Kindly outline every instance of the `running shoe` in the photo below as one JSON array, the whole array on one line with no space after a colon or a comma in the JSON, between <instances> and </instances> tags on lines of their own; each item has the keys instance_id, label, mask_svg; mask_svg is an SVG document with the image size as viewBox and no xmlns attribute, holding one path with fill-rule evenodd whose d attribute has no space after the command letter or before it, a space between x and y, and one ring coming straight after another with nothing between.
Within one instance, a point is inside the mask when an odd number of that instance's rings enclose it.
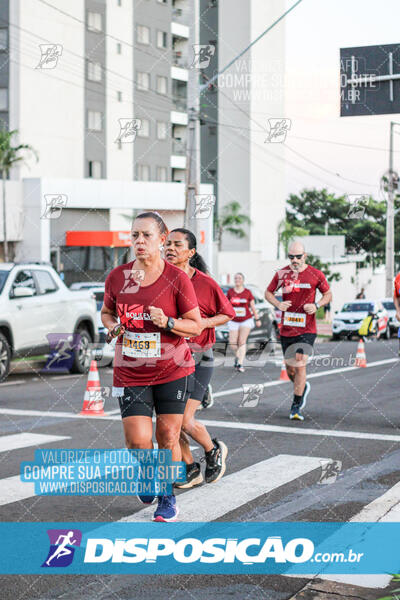
<instances>
[{"instance_id":1,"label":"running shoe","mask_svg":"<svg viewBox=\"0 0 400 600\"><path fill-rule=\"evenodd\" d=\"M214 448L208 452L206 452L204 457L200 460L206 460L205 481L209 483L215 482L222 478L226 469L226 459L228 452L227 446L223 442L213 438Z\"/></svg>"},{"instance_id":2,"label":"running shoe","mask_svg":"<svg viewBox=\"0 0 400 600\"><path fill-rule=\"evenodd\" d=\"M237 371L242 373L246 371L245 370L244 367L240 364L238 363L237 367Z\"/></svg>"},{"instance_id":3,"label":"running shoe","mask_svg":"<svg viewBox=\"0 0 400 600\"><path fill-rule=\"evenodd\" d=\"M212 388L210 384L209 384L205 393L202 401L201 404L204 409L212 407L214 403L214 400L212 392Z\"/></svg>"},{"instance_id":4,"label":"running shoe","mask_svg":"<svg viewBox=\"0 0 400 600\"><path fill-rule=\"evenodd\" d=\"M158 506L153 516L153 521L160 522L171 522L176 521L179 510L176 504L176 499L174 495L164 495L158 497Z\"/></svg>"},{"instance_id":5,"label":"running shoe","mask_svg":"<svg viewBox=\"0 0 400 600\"><path fill-rule=\"evenodd\" d=\"M302 397L302 400L300 405L299 408L300 412L306 405L307 397L310 391L311 387L310 383L308 382L306 382Z\"/></svg>"},{"instance_id":6,"label":"running shoe","mask_svg":"<svg viewBox=\"0 0 400 600\"><path fill-rule=\"evenodd\" d=\"M295 420L304 421L304 416L303 416L298 408L293 408L293 406L289 416L290 420Z\"/></svg>"},{"instance_id":7,"label":"running shoe","mask_svg":"<svg viewBox=\"0 0 400 600\"><path fill-rule=\"evenodd\" d=\"M200 469L200 464L196 462L190 465L186 465L186 478L185 482L175 483L175 487L182 489L187 489L195 486L200 484L204 481L203 476Z\"/></svg>"},{"instance_id":8,"label":"running shoe","mask_svg":"<svg viewBox=\"0 0 400 600\"><path fill-rule=\"evenodd\" d=\"M141 495L137 494L137 496L140 502L141 502L144 504L148 505L152 504L156 496L154 495Z\"/></svg>"}]
</instances>

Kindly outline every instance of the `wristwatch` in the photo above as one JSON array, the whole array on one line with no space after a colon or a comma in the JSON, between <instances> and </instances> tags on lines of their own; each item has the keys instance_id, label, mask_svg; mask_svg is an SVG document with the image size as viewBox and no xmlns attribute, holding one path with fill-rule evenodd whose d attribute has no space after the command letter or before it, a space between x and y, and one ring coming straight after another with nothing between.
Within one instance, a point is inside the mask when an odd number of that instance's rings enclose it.
<instances>
[{"instance_id":1,"label":"wristwatch","mask_svg":"<svg viewBox=\"0 0 400 600\"><path fill-rule=\"evenodd\" d=\"M318 302L314 302L315 305L317 310L319 309L319 305Z\"/></svg>"},{"instance_id":2,"label":"wristwatch","mask_svg":"<svg viewBox=\"0 0 400 600\"><path fill-rule=\"evenodd\" d=\"M166 329L170 331L171 330L173 329L175 325L175 321L172 317L168 317L167 326L166 324Z\"/></svg>"}]
</instances>

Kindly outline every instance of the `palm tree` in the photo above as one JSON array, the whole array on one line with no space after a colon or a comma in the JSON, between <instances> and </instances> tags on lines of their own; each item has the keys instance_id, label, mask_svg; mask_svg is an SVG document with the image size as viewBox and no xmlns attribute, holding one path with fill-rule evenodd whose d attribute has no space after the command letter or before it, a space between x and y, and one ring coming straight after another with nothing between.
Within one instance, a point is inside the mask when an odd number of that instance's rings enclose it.
<instances>
[{"instance_id":1,"label":"palm tree","mask_svg":"<svg viewBox=\"0 0 400 600\"><path fill-rule=\"evenodd\" d=\"M246 233L240 225L247 224L251 224L251 220L247 215L240 213L241 207L240 202L234 201L225 206L223 209L220 217L216 219L216 225L218 240L218 248L221 252L222 242L222 236L225 231L227 231L233 235L241 239L245 237Z\"/></svg>"},{"instance_id":2,"label":"palm tree","mask_svg":"<svg viewBox=\"0 0 400 600\"><path fill-rule=\"evenodd\" d=\"M6 215L6 181L10 171L10 169L17 165L17 163L26 163L27 156L20 156L20 151L27 151L32 154L38 161L38 156L35 150L28 144L24 144L12 145L12 137L19 132L16 130L8 131L4 129L0 129L0 168L2 179L2 191L3 213L4 256L4 261L8 263L8 247L7 238Z\"/></svg>"},{"instance_id":3,"label":"palm tree","mask_svg":"<svg viewBox=\"0 0 400 600\"><path fill-rule=\"evenodd\" d=\"M285 219L280 222L278 229L278 247L277 258L280 259L280 245L283 245L286 256L288 250L289 242L298 237L307 236L309 233L309 231L302 228L294 225Z\"/></svg>"}]
</instances>

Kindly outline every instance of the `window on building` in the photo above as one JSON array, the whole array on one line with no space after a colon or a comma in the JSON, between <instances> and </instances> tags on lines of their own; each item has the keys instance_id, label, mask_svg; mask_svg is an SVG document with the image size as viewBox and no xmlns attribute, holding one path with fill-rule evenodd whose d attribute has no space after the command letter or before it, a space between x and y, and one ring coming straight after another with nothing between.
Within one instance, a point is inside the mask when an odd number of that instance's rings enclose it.
<instances>
[{"instance_id":1,"label":"window on building","mask_svg":"<svg viewBox=\"0 0 400 600\"><path fill-rule=\"evenodd\" d=\"M117 91L117 98L118 102L122 102L122 93L121 91Z\"/></svg>"},{"instance_id":2,"label":"window on building","mask_svg":"<svg viewBox=\"0 0 400 600\"><path fill-rule=\"evenodd\" d=\"M213 179L215 179L216 175L216 170L214 169L208 169L207 174L208 178Z\"/></svg>"},{"instance_id":3,"label":"window on building","mask_svg":"<svg viewBox=\"0 0 400 600\"><path fill-rule=\"evenodd\" d=\"M116 46L117 55L118 54L122 54L122 47L121 43L117 43Z\"/></svg>"},{"instance_id":4,"label":"window on building","mask_svg":"<svg viewBox=\"0 0 400 600\"><path fill-rule=\"evenodd\" d=\"M98 131L102 131L102 114L100 111L88 110L88 129L91 130Z\"/></svg>"},{"instance_id":5,"label":"window on building","mask_svg":"<svg viewBox=\"0 0 400 600\"><path fill-rule=\"evenodd\" d=\"M4 28L0 28L0 51L2 51L7 50L8 46L8 29Z\"/></svg>"},{"instance_id":6,"label":"window on building","mask_svg":"<svg viewBox=\"0 0 400 600\"><path fill-rule=\"evenodd\" d=\"M89 170L88 168L90 178L99 179L101 179L102 175L102 165L101 161L89 161Z\"/></svg>"},{"instance_id":7,"label":"window on building","mask_svg":"<svg viewBox=\"0 0 400 600\"><path fill-rule=\"evenodd\" d=\"M156 88L158 93L165 95L167 94L168 82L167 77L163 76L157 76L157 84Z\"/></svg>"},{"instance_id":8,"label":"window on building","mask_svg":"<svg viewBox=\"0 0 400 600\"><path fill-rule=\"evenodd\" d=\"M143 165L137 164L136 166L137 180L142 181L149 181L150 179L150 167L147 165Z\"/></svg>"},{"instance_id":9,"label":"window on building","mask_svg":"<svg viewBox=\"0 0 400 600\"><path fill-rule=\"evenodd\" d=\"M87 61L87 76L88 80L97 82L101 82L102 80L102 67L101 63L96 63L91 61Z\"/></svg>"},{"instance_id":10,"label":"window on building","mask_svg":"<svg viewBox=\"0 0 400 600\"><path fill-rule=\"evenodd\" d=\"M36 278L39 290L39 294L41 295L50 293L55 292L58 288L54 280L49 272L44 270L34 270L34 274Z\"/></svg>"},{"instance_id":11,"label":"window on building","mask_svg":"<svg viewBox=\"0 0 400 600\"><path fill-rule=\"evenodd\" d=\"M165 182L168 181L168 174L167 167L157 167L156 170L156 177L157 181L161 182Z\"/></svg>"},{"instance_id":12,"label":"window on building","mask_svg":"<svg viewBox=\"0 0 400 600\"><path fill-rule=\"evenodd\" d=\"M0 88L0 111L4 111L8 110L8 89L6 88Z\"/></svg>"},{"instance_id":13,"label":"window on building","mask_svg":"<svg viewBox=\"0 0 400 600\"><path fill-rule=\"evenodd\" d=\"M137 25L137 40L139 43L146 44L150 44L150 29L146 26L141 25Z\"/></svg>"},{"instance_id":14,"label":"window on building","mask_svg":"<svg viewBox=\"0 0 400 600\"><path fill-rule=\"evenodd\" d=\"M168 40L167 37L167 33L163 31L157 31L157 47L161 49L166 49L167 47Z\"/></svg>"},{"instance_id":15,"label":"window on building","mask_svg":"<svg viewBox=\"0 0 400 600\"><path fill-rule=\"evenodd\" d=\"M168 0L157 0L159 3L163 4L167 4L168 2Z\"/></svg>"},{"instance_id":16,"label":"window on building","mask_svg":"<svg viewBox=\"0 0 400 600\"><path fill-rule=\"evenodd\" d=\"M145 72L137 72L137 89L141 91L148 91L150 88L150 74Z\"/></svg>"},{"instance_id":17,"label":"window on building","mask_svg":"<svg viewBox=\"0 0 400 600\"><path fill-rule=\"evenodd\" d=\"M168 131L168 124L165 122L157 122L157 139L159 140L163 140L167 139Z\"/></svg>"},{"instance_id":18,"label":"window on building","mask_svg":"<svg viewBox=\"0 0 400 600\"><path fill-rule=\"evenodd\" d=\"M96 12L88 11L87 16L87 26L88 30L95 32L101 32L103 31L102 22L102 14Z\"/></svg>"},{"instance_id":19,"label":"window on building","mask_svg":"<svg viewBox=\"0 0 400 600\"><path fill-rule=\"evenodd\" d=\"M141 119L141 127L138 129L137 134L140 137L148 138L150 135L150 121L147 119Z\"/></svg>"},{"instance_id":20,"label":"window on building","mask_svg":"<svg viewBox=\"0 0 400 600\"><path fill-rule=\"evenodd\" d=\"M208 132L210 136L212 136L216 135L217 131L217 127L214 125L212 125L208 127Z\"/></svg>"}]
</instances>

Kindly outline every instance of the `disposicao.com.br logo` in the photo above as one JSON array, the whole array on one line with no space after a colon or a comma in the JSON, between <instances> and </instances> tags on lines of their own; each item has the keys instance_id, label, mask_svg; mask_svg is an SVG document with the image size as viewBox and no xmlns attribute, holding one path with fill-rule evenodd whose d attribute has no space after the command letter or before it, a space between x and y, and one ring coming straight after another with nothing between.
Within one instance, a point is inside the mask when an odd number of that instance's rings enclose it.
<instances>
[{"instance_id":1,"label":"disposicao.com.br logo","mask_svg":"<svg viewBox=\"0 0 400 600\"><path fill-rule=\"evenodd\" d=\"M284 544L280 536L270 536L264 541L260 538L249 538L240 540L225 538L209 538L203 541L193 537L176 540L169 538L138 538L122 539L88 538L84 558L84 563L104 563L110 561L114 563L154 563L160 558L169 557L179 563L191 563L199 561L203 563L231 563L238 561L244 564L265 563L269 558L278 563L302 563L310 560L314 552L314 543L308 538L294 538Z\"/></svg>"},{"instance_id":2,"label":"disposicao.com.br logo","mask_svg":"<svg viewBox=\"0 0 400 600\"><path fill-rule=\"evenodd\" d=\"M46 559L42 565L42 567L67 567L72 563L74 556L75 548L80 546L82 538L82 532L77 529L52 529L47 531L50 543L49 551Z\"/></svg>"}]
</instances>

